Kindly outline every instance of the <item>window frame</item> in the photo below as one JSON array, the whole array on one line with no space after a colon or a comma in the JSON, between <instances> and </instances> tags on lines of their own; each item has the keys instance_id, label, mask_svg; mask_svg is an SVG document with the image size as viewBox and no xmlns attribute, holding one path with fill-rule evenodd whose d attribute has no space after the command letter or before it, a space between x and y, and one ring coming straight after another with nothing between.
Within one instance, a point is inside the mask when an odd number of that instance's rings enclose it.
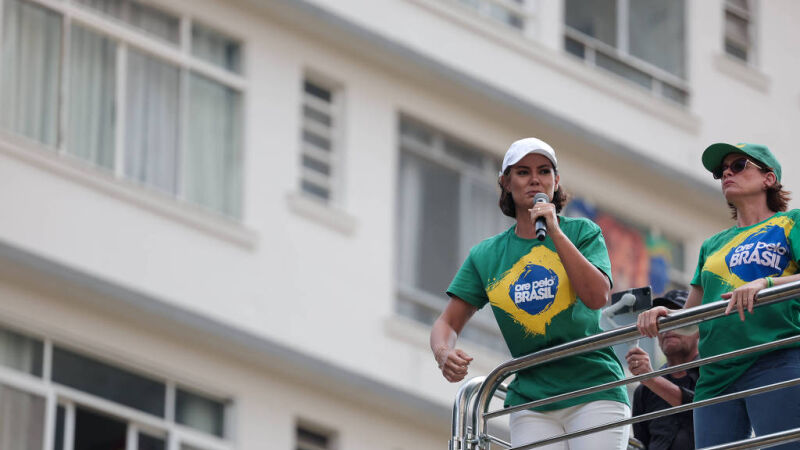
<instances>
[{"instance_id":1,"label":"window frame","mask_svg":"<svg viewBox=\"0 0 800 450\"><path fill-rule=\"evenodd\" d=\"M43 426L44 449L54 449L56 426L56 411L59 406L65 407L64 430L64 448L59 450L67 450L73 447L68 442L69 438L74 438L75 414L78 407L98 413L126 423L126 449L135 449L139 431L165 439L165 450L178 450L185 444L208 450L233 450L233 429L231 421L235 411L234 401L230 400L225 403L223 438L177 423L174 414L176 391L182 389L199 393L207 391L188 383L144 371L131 360L123 361L118 355L102 356L95 350L72 345L65 345L61 340L55 341L51 337L22 330L0 321L1 328L41 342L44 348L42 356L43 373L41 377L0 365L0 384L45 399L45 414ZM166 390L164 417L159 417L52 381L53 350L57 346L129 372L164 382ZM212 393L203 395L213 398L227 397Z\"/></svg>"},{"instance_id":2,"label":"window frame","mask_svg":"<svg viewBox=\"0 0 800 450\"><path fill-rule=\"evenodd\" d=\"M413 117L405 114L399 114L397 130L398 134L397 147L398 157L407 152L415 157L459 173L459 202L463 202L466 194L463 183L465 179L477 180L490 179L496 180L502 159L493 154ZM406 283L401 280L398 271L396 290L395 313L419 322L419 317L402 312L404 303L411 308L422 309L437 316L446 306L449 299L446 295L436 295L426 291L415 285L414 281ZM508 349L490 308L482 308L470 319L470 327L464 331L463 337L490 350L508 356ZM446 152L446 145L448 141L465 145L478 152L483 166L477 170L475 166L458 160ZM428 144L402 132L403 124L409 124L416 128L424 129L431 135L431 143ZM395 247L397 265L401 267L413 262L403 261L400 246L401 240L407 238L402 235L408 232L404 226L402 219L398 218L397 223L401 228L397 234L398 238ZM469 248L465 245L459 245L459 259L461 263L468 256ZM459 219L460 228L468 218L465 211L461 211ZM398 205L402 202L403 193L398 190ZM483 339L486 335L497 342ZM497 183L486 183L494 187ZM499 209L495 213L502 215Z\"/></svg>"},{"instance_id":3,"label":"window frame","mask_svg":"<svg viewBox=\"0 0 800 450\"><path fill-rule=\"evenodd\" d=\"M306 70L302 75L300 90L300 123L298 173L298 184L297 188L300 195L329 206L343 208L345 201L344 189L345 173L344 155L345 151L345 93L343 84L315 70ZM304 135L309 131L318 135L323 134L331 142L327 155L323 149L318 150L305 140ZM305 108L310 108L327 115L331 118L331 126L325 131L323 126L306 117ZM306 156L329 165L329 175L320 174L309 168L305 167L303 160ZM328 104L305 91L307 82L330 93L331 100ZM306 190L303 185L308 180L322 188L327 188L328 195L327 200Z\"/></svg>"},{"instance_id":4,"label":"window frame","mask_svg":"<svg viewBox=\"0 0 800 450\"><path fill-rule=\"evenodd\" d=\"M756 25L757 16L758 2L747 0L747 10L742 9L727 0L723 0L722 50L724 54L740 62L749 66L755 66L757 62L757 23ZM727 31L727 16L729 13L746 22L747 42L740 42L734 38L733 41L738 45L743 45L746 57L743 59L738 56L731 53L727 50L727 45L730 37Z\"/></svg>"},{"instance_id":5,"label":"window frame","mask_svg":"<svg viewBox=\"0 0 800 450\"><path fill-rule=\"evenodd\" d=\"M616 27L615 31L616 47L595 38L567 25L565 9L563 23L564 53L581 60L589 66L601 69L644 89L656 97L684 107L689 107L691 102L691 87L688 79L689 69L688 46L685 40L684 56L687 75L684 79L630 53L629 29L629 18L630 0L615 0L616 16ZM650 87L646 87L610 69L597 65L597 54L610 58L615 61L634 70L642 73L650 78ZM582 46L584 54L582 57L574 54L567 49L567 40L575 41ZM664 94L665 86L682 94L684 101L679 101ZM688 23L687 18L688 8L684 7L684 26Z\"/></svg>"},{"instance_id":6,"label":"window frame","mask_svg":"<svg viewBox=\"0 0 800 450\"><path fill-rule=\"evenodd\" d=\"M147 0L136 1L178 18L179 43L173 44L85 5L69 0L20 0L60 15L62 24L58 87L56 144L52 146L26 137L11 130L0 130L54 151L59 157L85 165L102 172L110 172L97 165L94 161L70 154L67 149L70 99L70 54L72 26L77 25L112 41L115 46L115 72L113 157L114 165L112 173L114 179L138 186L147 191L155 191L178 202L195 205L204 211L238 222L243 222L245 215L245 196L247 156L246 146L247 118L245 112L247 108L249 83L247 79L246 39L228 30L183 12L160 5L155 6ZM127 56L130 49L174 67L179 71L177 150L177 164L175 178L176 192L169 192L127 176L125 168L125 135L127 107ZM190 90L193 75L206 78L236 92L239 96L238 148L241 165L239 173L238 211L233 214L189 200L187 196L186 175L186 160L188 141ZM192 27L194 23L233 39L241 46L239 72L235 73L195 56L192 51ZM2 36L3 15L6 0L0 0L0 36Z\"/></svg>"},{"instance_id":7,"label":"window frame","mask_svg":"<svg viewBox=\"0 0 800 450\"><path fill-rule=\"evenodd\" d=\"M331 428L316 424L302 418L295 419L295 433L294 448L298 450L336 450L339 448L338 443L338 433ZM304 442L301 439L301 430L310 433L322 436L328 440L327 445L323 446L314 443Z\"/></svg>"}]
</instances>

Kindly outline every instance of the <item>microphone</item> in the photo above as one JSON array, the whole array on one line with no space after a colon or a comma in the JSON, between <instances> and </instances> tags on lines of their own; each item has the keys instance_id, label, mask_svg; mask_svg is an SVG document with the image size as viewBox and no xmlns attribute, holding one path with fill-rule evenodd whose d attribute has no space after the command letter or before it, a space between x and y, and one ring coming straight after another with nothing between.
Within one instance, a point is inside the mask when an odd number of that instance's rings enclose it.
<instances>
[{"instance_id":1,"label":"microphone","mask_svg":"<svg viewBox=\"0 0 800 450\"><path fill-rule=\"evenodd\" d=\"M546 222L545 218L540 216L536 219L535 224L535 231L537 239L541 241L545 239L547 232L546 226ZM534 203L549 202L549 198L546 194L542 193L537 193L534 198Z\"/></svg>"}]
</instances>

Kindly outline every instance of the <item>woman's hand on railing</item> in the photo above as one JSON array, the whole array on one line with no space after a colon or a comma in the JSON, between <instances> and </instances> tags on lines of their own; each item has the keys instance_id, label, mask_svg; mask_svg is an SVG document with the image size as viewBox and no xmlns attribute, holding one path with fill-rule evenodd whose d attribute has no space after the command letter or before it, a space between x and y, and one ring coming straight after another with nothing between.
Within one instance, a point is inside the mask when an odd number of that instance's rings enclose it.
<instances>
[{"instance_id":1,"label":"woman's hand on railing","mask_svg":"<svg viewBox=\"0 0 800 450\"><path fill-rule=\"evenodd\" d=\"M658 323L659 318L668 315L669 311L666 307L658 306L640 313L637 319L637 328L642 335L649 337L655 337L659 334Z\"/></svg>"},{"instance_id":2,"label":"woman's hand on railing","mask_svg":"<svg viewBox=\"0 0 800 450\"><path fill-rule=\"evenodd\" d=\"M461 349L444 348L442 351L437 351L435 356L440 370L445 378L451 382L457 382L463 380L468 372L468 365L474 359Z\"/></svg>"},{"instance_id":3,"label":"woman's hand on railing","mask_svg":"<svg viewBox=\"0 0 800 450\"><path fill-rule=\"evenodd\" d=\"M737 310L741 321L745 321L744 311L745 307L752 315L755 299L759 291L768 287L768 281L764 278L760 278L743 285L730 292L722 294L721 298L729 301L728 305L725 311L726 316L735 309Z\"/></svg>"}]
</instances>

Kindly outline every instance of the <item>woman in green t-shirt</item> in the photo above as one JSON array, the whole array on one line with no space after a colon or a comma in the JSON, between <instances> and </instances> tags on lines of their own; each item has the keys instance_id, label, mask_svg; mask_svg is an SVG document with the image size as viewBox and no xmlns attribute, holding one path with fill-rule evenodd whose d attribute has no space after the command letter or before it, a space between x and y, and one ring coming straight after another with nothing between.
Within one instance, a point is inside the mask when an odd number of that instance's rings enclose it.
<instances>
[{"instance_id":1,"label":"woman in green t-shirt","mask_svg":"<svg viewBox=\"0 0 800 450\"><path fill-rule=\"evenodd\" d=\"M686 308L725 299L730 300L724 317L700 324L699 352L703 358L800 334L800 301L795 299L753 310L754 299L760 290L800 279L797 260L800 255L800 209L786 212L789 196L781 187L781 165L766 146L746 143L734 145L719 143L707 147L702 156L703 165L721 182L722 192L731 209L736 225L709 238L702 245ZM796 386L696 409L694 415L696 447L702 448L748 438L753 430L757 436L800 427L800 387ZM695 393L695 400L702 400L800 377L800 347L794 346L752 355L748 355L702 366ZM638 326L644 335L656 336L658 318L667 314L666 308L656 307L639 315ZM779 447L798 449L800 444L791 443ZM735 310L738 314L726 315Z\"/></svg>"},{"instance_id":2,"label":"woman in green t-shirt","mask_svg":"<svg viewBox=\"0 0 800 450\"><path fill-rule=\"evenodd\" d=\"M535 138L528 138L513 142L505 156L499 178L501 193L499 207L504 214L516 219L516 225L497 235L484 240L473 248L447 290L451 300L433 326L430 341L432 350L444 377L452 383L464 379L472 358L456 346L457 337L474 312L489 303L512 356L517 357L600 332L599 309L607 303L611 286L610 264L606 247L599 227L588 219L558 216L567 200L560 185L555 153L547 143ZM512 445L516 446L630 417L626 390L622 386L612 389L512 413L510 419ZM610 347L561 359L518 372L509 387L505 405L512 406L622 379L624 371ZM625 449L630 428L625 426L568 440L568 449ZM535 223L538 218L545 219L546 237L537 240ZM536 194L544 194L549 201L535 203ZM546 448L567 448L563 442Z\"/></svg>"}]
</instances>

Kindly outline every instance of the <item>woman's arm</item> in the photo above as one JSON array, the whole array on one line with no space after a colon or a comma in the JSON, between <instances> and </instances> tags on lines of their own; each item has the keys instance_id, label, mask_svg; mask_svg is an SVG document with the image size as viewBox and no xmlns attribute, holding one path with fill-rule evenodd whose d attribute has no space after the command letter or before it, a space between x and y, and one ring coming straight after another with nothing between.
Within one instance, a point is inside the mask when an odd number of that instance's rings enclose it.
<instances>
[{"instance_id":1,"label":"woman's arm","mask_svg":"<svg viewBox=\"0 0 800 450\"><path fill-rule=\"evenodd\" d=\"M555 210L555 204L542 202L534 204L530 211L533 223L539 217L544 217L546 221L548 234L551 238L576 294L584 303L588 307L592 309L600 309L608 302L611 286L609 280L605 274L590 262L586 258L563 232L560 228Z\"/></svg>"},{"instance_id":2,"label":"woman's arm","mask_svg":"<svg viewBox=\"0 0 800 450\"><path fill-rule=\"evenodd\" d=\"M446 379L451 382L461 381L467 374L469 362L474 359L462 350L455 347L458 336L465 325L476 311L476 307L453 295L446 308L433 324L430 339L430 346L438 365Z\"/></svg>"},{"instance_id":3,"label":"woman's arm","mask_svg":"<svg viewBox=\"0 0 800 450\"><path fill-rule=\"evenodd\" d=\"M606 275L590 262L583 255L564 233L558 228L557 232L550 235L554 245L576 294L584 303L588 307L592 309L599 309L605 306L608 301L611 287L609 280Z\"/></svg>"}]
</instances>

